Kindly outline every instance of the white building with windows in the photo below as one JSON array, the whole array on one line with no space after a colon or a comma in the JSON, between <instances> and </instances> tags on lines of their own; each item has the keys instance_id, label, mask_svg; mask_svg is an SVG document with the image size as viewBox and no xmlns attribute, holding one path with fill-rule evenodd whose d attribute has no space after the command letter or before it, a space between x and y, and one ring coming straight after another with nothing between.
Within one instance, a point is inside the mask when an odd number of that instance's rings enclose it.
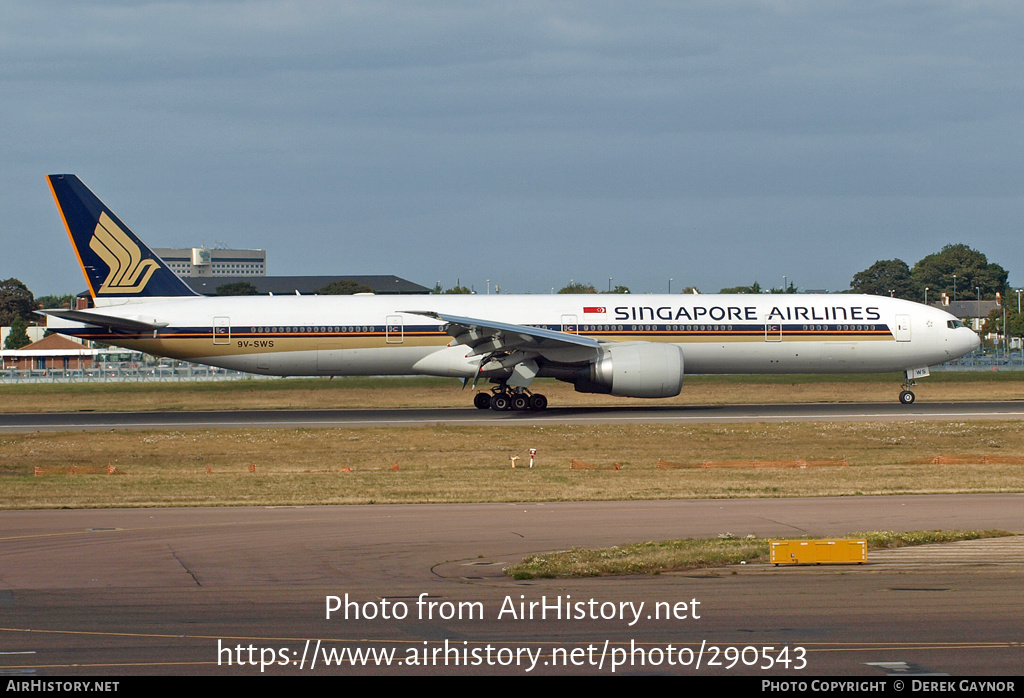
<instances>
[{"instance_id":1,"label":"white building with windows","mask_svg":"<svg viewBox=\"0 0 1024 698\"><path fill-rule=\"evenodd\" d=\"M154 248L154 252L181 278L206 277L249 277L266 275L266 251L258 249L240 250L198 247L181 249L163 248Z\"/></svg>"}]
</instances>

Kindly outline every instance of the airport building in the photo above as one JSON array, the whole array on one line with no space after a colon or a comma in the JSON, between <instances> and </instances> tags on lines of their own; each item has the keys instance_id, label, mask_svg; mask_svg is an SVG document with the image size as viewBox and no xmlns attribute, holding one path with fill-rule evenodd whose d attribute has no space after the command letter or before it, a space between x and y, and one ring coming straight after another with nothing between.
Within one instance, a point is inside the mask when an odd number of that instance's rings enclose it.
<instances>
[{"instance_id":1,"label":"airport building","mask_svg":"<svg viewBox=\"0 0 1024 698\"><path fill-rule=\"evenodd\" d=\"M247 277L242 276L210 277L193 277L184 279L188 286L201 295L210 296L221 295L220 288L241 283L251 285L255 295L316 295L323 288L334 282L352 282L369 288L371 293L381 295L429 294L431 289L399 277L391 275L352 275L348 276L269 276ZM87 290L79 293L76 300L76 309L85 309L93 307L92 298Z\"/></svg>"},{"instance_id":2,"label":"airport building","mask_svg":"<svg viewBox=\"0 0 1024 698\"><path fill-rule=\"evenodd\" d=\"M181 278L208 277L245 277L266 276L266 250L252 249L239 250L198 247L181 249L163 248L154 248L154 252Z\"/></svg>"},{"instance_id":3,"label":"airport building","mask_svg":"<svg viewBox=\"0 0 1024 698\"><path fill-rule=\"evenodd\" d=\"M104 350L87 347L81 343L70 338L57 334L51 334L18 350L0 350L0 369L35 370L80 370L93 368L96 355ZM40 327L31 329L46 330Z\"/></svg>"},{"instance_id":4,"label":"airport building","mask_svg":"<svg viewBox=\"0 0 1024 698\"><path fill-rule=\"evenodd\" d=\"M355 275L353 276L265 276L257 278L237 277L209 278L210 279L194 278L186 279L186 283L199 294L210 296L219 295L218 290L223 285L246 282L253 286L257 294L290 295L314 295L331 283L349 281L368 288L372 293L380 295L409 294L429 294L431 289L393 275Z\"/></svg>"},{"instance_id":5,"label":"airport building","mask_svg":"<svg viewBox=\"0 0 1024 698\"><path fill-rule=\"evenodd\" d=\"M182 249L164 248L154 248L154 252L181 278L198 293L209 296L218 295L218 289L222 286L244 282L252 284L257 294L292 295L296 293L303 295L312 295L333 282L350 281L368 288L375 294L429 294L430 289L398 277L390 275L325 276L266 276L266 251L258 249L223 249L199 247Z\"/></svg>"},{"instance_id":6,"label":"airport building","mask_svg":"<svg viewBox=\"0 0 1024 698\"><path fill-rule=\"evenodd\" d=\"M25 329L31 343L41 340L45 336L46 326L30 325ZM10 326L0 327L0 347L2 349L12 329Z\"/></svg>"}]
</instances>

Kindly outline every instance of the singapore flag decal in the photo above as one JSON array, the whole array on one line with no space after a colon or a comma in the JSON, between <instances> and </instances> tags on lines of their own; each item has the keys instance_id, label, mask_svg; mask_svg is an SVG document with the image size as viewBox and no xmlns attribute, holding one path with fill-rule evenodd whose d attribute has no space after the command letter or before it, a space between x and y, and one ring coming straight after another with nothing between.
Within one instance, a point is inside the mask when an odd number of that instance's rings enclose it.
<instances>
[{"instance_id":1,"label":"singapore flag decal","mask_svg":"<svg viewBox=\"0 0 1024 698\"><path fill-rule=\"evenodd\" d=\"M606 313L606 307L602 306L588 306L583 308L583 314L602 314Z\"/></svg>"}]
</instances>

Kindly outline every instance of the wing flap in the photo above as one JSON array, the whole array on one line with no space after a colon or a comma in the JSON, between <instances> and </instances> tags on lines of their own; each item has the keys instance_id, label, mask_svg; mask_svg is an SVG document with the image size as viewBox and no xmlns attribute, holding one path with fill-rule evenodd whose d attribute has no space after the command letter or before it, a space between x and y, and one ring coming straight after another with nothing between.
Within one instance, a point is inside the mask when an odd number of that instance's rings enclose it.
<instances>
[{"instance_id":1,"label":"wing flap","mask_svg":"<svg viewBox=\"0 0 1024 698\"><path fill-rule=\"evenodd\" d=\"M555 330L447 314L430 311L402 311L412 314L427 316L447 323L446 331L458 343L471 347L474 354L484 354L496 351L508 351L515 350L543 354L548 350L575 348L582 348L596 351L603 343L592 338Z\"/></svg>"}]
</instances>

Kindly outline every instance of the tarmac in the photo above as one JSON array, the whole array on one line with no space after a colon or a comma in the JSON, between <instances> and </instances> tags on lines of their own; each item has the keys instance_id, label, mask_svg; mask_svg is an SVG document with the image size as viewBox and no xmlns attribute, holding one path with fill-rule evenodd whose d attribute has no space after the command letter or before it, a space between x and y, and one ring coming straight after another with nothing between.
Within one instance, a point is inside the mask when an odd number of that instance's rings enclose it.
<instances>
[{"instance_id":1,"label":"tarmac","mask_svg":"<svg viewBox=\"0 0 1024 698\"><path fill-rule=\"evenodd\" d=\"M745 675L797 679L813 676L891 677L925 673L997 676L1020 675L1024 648L1024 613L1020 599L1024 570L1024 537L871 552L865 565L781 566L754 564L648 576L518 581L505 577L503 568L531 553L686 537L743 536L842 536L854 531L960 528L1024 531L1024 494L781 499L247 508L0 511L0 673L8 676L337 674L342 675L619 675L624 674Z\"/></svg>"}]
</instances>

